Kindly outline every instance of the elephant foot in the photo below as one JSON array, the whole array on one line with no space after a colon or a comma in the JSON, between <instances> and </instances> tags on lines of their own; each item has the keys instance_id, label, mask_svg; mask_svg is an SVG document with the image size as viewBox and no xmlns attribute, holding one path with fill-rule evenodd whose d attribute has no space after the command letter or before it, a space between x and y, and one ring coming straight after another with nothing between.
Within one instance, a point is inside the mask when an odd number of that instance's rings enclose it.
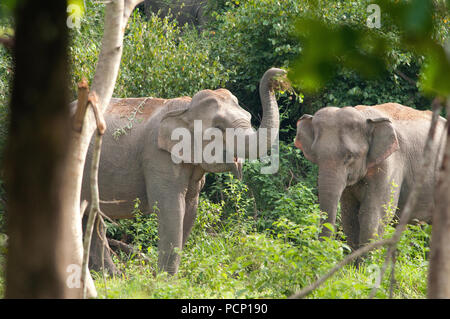
<instances>
[{"instance_id":1,"label":"elephant foot","mask_svg":"<svg viewBox=\"0 0 450 319\"><path fill-rule=\"evenodd\" d=\"M168 258L167 259L167 255L160 252L159 254L158 263L158 271L161 272L167 272L170 276L175 275L178 271L180 261L180 257L177 253L173 254Z\"/></svg>"}]
</instances>

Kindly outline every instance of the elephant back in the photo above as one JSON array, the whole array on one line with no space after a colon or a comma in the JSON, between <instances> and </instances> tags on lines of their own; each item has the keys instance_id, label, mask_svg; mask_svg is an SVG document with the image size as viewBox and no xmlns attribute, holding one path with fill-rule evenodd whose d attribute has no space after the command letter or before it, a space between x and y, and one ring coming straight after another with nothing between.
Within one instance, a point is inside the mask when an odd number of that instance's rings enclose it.
<instances>
[{"instance_id":1,"label":"elephant back","mask_svg":"<svg viewBox=\"0 0 450 319\"><path fill-rule=\"evenodd\" d=\"M174 103L170 103L168 102L185 101L190 101L191 97L183 97L172 99L168 99L149 97L142 97L138 98L112 98L110 103L105 113L107 115L115 115L121 117L127 118L131 117L135 119L146 121L163 108Z\"/></svg>"},{"instance_id":2,"label":"elephant back","mask_svg":"<svg viewBox=\"0 0 450 319\"><path fill-rule=\"evenodd\" d=\"M406 106L396 103L386 103L372 106L358 105L354 107L359 110L363 110L374 109L380 112L391 120L394 121L411 121L424 120L431 121L432 112L427 110L425 111L419 110Z\"/></svg>"}]
</instances>

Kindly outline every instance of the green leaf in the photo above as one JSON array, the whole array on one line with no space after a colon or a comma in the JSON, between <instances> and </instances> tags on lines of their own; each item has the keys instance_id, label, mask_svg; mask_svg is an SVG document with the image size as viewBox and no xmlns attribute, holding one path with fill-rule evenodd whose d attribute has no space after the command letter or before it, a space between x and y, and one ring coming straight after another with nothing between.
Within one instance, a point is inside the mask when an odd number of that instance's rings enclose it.
<instances>
[{"instance_id":1,"label":"green leaf","mask_svg":"<svg viewBox=\"0 0 450 319\"><path fill-rule=\"evenodd\" d=\"M324 227L330 230L330 231L334 232L334 230L335 230L333 225L330 223L324 223L323 226Z\"/></svg>"}]
</instances>

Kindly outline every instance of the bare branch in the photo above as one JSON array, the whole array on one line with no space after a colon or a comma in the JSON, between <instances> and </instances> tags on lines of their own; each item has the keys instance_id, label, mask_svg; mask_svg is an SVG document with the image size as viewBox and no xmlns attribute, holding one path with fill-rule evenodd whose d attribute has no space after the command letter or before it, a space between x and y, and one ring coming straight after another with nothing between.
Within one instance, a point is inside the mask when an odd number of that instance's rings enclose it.
<instances>
[{"instance_id":1,"label":"bare branch","mask_svg":"<svg viewBox=\"0 0 450 319\"><path fill-rule=\"evenodd\" d=\"M449 124L450 116L450 95L446 101L447 115L447 128L445 132L447 139L442 162L439 173L439 178L435 188L435 199L436 205L433 211L433 223L431 243L430 265L428 275L428 298L450 298L450 246L448 245L450 238L450 201L449 197L450 189L450 141L449 137L450 133L450 128Z\"/></svg>"},{"instance_id":2,"label":"bare branch","mask_svg":"<svg viewBox=\"0 0 450 319\"><path fill-rule=\"evenodd\" d=\"M289 297L289 299L299 299L303 298L317 288L322 284L336 272L342 268L342 267L368 252L386 244L388 244L393 240L390 238L370 243L362 247L348 255L340 262L335 266L325 275L309 286L303 289L297 293Z\"/></svg>"},{"instance_id":3,"label":"bare branch","mask_svg":"<svg viewBox=\"0 0 450 319\"><path fill-rule=\"evenodd\" d=\"M119 204L124 203L127 201L125 200L113 200L107 201L103 200L99 200L100 203L107 204Z\"/></svg>"},{"instance_id":4,"label":"bare branch","mask_svg":"<svg viewBox=\"0 0 450 319\"><path fill-rule=\"evenodd\" d=\"M100 210L99 203L98 176L98 171L102 140L102 135L99 130L95 136L94 150L93 155L91 169L91 206L86 227L85 237L83 243L83 254L82 277L82 282L85 283L86 281L86 275L88 271L88 264L92 233L93 232L94 222L97 216L97 214ZM87 298L86 297L87 289L87 285L84 284L83 289L83 299Z\"/></svg>"},{"instance_id":5,"label":"bare branch","mask_svg":"<svg viewBox=\"0 0 450 319\"><path fill-rule=\"evenodd\" d=\"M112 239L108 239L109 246L123 251L128 254L134 254L140 258L148 262L150 262L150 258L132 246L117 240Z\"/></svg>"},{"instance_id":6,"label":"bare branch","mask_svg":"<svg viewBox=\"0 0 450 319\"><path fill-rule=\"evenodd\" d=\"M123 20L124 18L124 24L125 26L132 12L137 5L144 1L145 0L125 0L124 11Z\"/></svg>"},{"instance_id":7,"label":"bare branch","mask_svg":"<svg viewBox=\"0 0 450 319\"><path fill-rule=\"evenodd\" d=\"M88 99L89 91L88 82L84 77L78 84L78 93L77 108L73 117L73 129L77 132L81 132L83 123L87 108Z\"/></svg>"},{"instance_id":8,"label":"bare branch","mask_svg":"<svg viewBox=\"0 0 450 319\"><path fill-rule=\"evenodd\" d=\"M73 131L70 142L71 148L64 175L63 192L63 197L65 201L63 205L63 214L73 219L71 223L72 226L70 230L72 241L70 244L72 248L70 260L70 264L82 264L83 258L83 246L81 222L79 208L80 210L80 203L82 179L85 159L89 146L92 135L100 122L95 117L95 107L87 109L83 122L81 132ZM102 46L98 61L94 78L92 82L91 91L95 93L97 97L97 113L99 114L104 112L112 96L121 60L122 52L123 37L127 19L123 19L129 16L133 10L132 5L137 3L137 1L124 0L113 0L106 4L105 9L105 15L104 32L102 40ZM87 279L91 288L92 295L96 295L94 283L87 272ZM73 297L81 297L83 292L79 289L73 289L72 292ZM123 13L127 7L127 14Z\"/></svg>"},{"instance_id":9,"label":"bare branch","mask_svg":"<svg viewBox=\"0 0 450 319\"><path fill-rule=\"evenodd\" d=\"M98 106L98 100L95 92L92 92L89 96L88 100L88 104L92 106L93 109L96 122L98 134L103 135L106 130L106 123L103 116L103 113L99 111Z\"/></svg>"},{"instance_id":10,"label":"bare branch","mask_svg":"<svg viewBox=\"0 0 450 319\"><path fill-rule=\"evenodd\" d=\"M394 73L399 76L404 80L409 83L413 85L414 85L418 84L412 79L402 72L403 71L398 70L394 70Z\"/></svg>"}]
</instances>

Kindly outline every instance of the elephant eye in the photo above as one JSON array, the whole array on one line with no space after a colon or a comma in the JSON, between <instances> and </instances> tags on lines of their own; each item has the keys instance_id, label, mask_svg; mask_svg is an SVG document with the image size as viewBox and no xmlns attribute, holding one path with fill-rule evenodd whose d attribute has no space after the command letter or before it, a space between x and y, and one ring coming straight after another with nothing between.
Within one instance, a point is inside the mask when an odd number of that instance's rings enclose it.
<instances>
[{"instance_id":1,"label":"elephant eye","mask_svg":"<svg viewBox=\"0 0 450 319\"><path fill-rule=\"evenodd\" d=\"M355 154L351 153L352 152L347 152L344 156L344 164L348 164L349 163L355 158Z\"/></svg>"}]
</instances>

